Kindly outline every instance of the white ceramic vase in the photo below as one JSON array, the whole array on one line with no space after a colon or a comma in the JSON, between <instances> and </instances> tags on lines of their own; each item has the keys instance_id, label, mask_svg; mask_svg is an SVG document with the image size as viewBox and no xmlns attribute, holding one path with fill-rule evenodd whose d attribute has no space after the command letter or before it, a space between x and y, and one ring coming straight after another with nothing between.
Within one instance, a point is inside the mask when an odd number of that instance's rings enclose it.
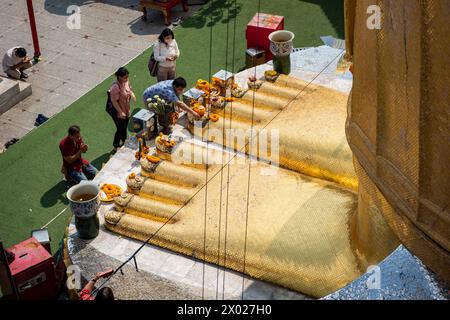
<instances>
[{"instance_id":1,"label":"white ceramic vase","mask_svg":"<svg viewBox=\"0 0 450 320\"><path fill-rule=\"evenodd\" d=\"M275 57L284 57L288 56L292 53L293 49L293 40L296 36L290 31L284 30L281 30L273 32L269 35L270 45L270 49L272 53Z\"/></svg>"},{"instance_id":2,"label":"white ceramic vase","mask_svg":"<svg viewBox=\"0 0 450 320\"><path fill-rule=\"evenodd\" d=\"M80 183L70 188L67 193L67 197L69 201L69 206L75 217L75 226L79 237L83 239L93 239L99 234L99 219L97 213L99 209L100 205L99 195L100 191L99 185L95 182L91 181L81 181ZM94 196L93 198L85 201L77 201L77 196L88 194Z\"/></svg>"}]
</instances>

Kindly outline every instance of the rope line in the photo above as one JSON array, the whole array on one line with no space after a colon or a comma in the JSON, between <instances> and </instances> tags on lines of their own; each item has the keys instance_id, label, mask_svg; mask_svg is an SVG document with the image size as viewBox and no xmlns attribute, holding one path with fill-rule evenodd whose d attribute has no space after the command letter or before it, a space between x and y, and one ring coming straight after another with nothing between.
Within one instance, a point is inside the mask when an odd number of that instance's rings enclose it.
<instances>
[{"instance_id":1,"label":"rope line","mask_svg":"<svg viewBox=\"0 0 450 320\"><path fill-rule=\"evenodd\" d=\"M67 210L68 207L67 206L63 209L54 217L48 222L39 229L42 229L46 228L52 223Z\"/></svg>"}]
</instances>

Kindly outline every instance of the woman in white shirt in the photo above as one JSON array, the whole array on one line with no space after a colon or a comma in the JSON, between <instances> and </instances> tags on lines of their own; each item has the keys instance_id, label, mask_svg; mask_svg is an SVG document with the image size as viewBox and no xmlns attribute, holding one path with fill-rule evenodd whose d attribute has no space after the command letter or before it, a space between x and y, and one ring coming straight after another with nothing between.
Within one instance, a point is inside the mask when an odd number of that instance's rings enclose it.
<instances>
[{"instance_id":1,"label":"woman in white shirt","mask_svg":"<svg viewBox=\"0 0 450 320\"><path fill-rule=\"evenodd\" d=\"M180 55L180 52L172 30L167 28L162 31L157 41L154 45L153 51L155 60L159 63L158 67L157 78L158 82L162 81L175 79L176 71L176 61Z\"/></svg>"}]
</instances>

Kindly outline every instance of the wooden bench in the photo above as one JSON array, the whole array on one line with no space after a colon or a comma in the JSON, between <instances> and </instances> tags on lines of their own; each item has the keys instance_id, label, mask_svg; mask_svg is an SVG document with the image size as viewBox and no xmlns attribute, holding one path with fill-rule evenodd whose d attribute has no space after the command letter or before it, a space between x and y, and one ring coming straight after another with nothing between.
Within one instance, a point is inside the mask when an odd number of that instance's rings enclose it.
<instances>
[{"instance_id":1,"label":"wooden bench","mask_svg":"<svg viewBox=\"0 0 450 320\"><path fill-rule=\"evenodd\" d=\"M170 25L172 20L171 15L171 9L177 5L182 4L184 12L188 11L188 0L139 0L139 6L143 13L142 20L147 20L147 9L159 10L164 14L165 20L165 25Z\"/></svg>"}]
</instances>

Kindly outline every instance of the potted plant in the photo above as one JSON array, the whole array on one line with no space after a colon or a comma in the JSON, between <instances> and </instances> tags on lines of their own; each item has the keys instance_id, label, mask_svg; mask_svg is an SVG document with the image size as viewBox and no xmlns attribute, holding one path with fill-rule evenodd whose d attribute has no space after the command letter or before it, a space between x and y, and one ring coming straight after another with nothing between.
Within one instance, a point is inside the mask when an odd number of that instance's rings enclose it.
<instances>
[{"instance_id":1,"label":"potted plant","mask_svg":"<svg viewBox=\"0 0 450 320\"><path fill-rule=\"evenodd\" d=\"M152 98L147 99L147 104L148 108L153 110L157 115L158 119L158 123L163 127L165 131L170 130L169 128L172 126L173 118L171 114L173 109L172 105L168 103L157 95L156 95ZM169 132L165 132L166 134Z\"/></svg>"}]
</instances>

